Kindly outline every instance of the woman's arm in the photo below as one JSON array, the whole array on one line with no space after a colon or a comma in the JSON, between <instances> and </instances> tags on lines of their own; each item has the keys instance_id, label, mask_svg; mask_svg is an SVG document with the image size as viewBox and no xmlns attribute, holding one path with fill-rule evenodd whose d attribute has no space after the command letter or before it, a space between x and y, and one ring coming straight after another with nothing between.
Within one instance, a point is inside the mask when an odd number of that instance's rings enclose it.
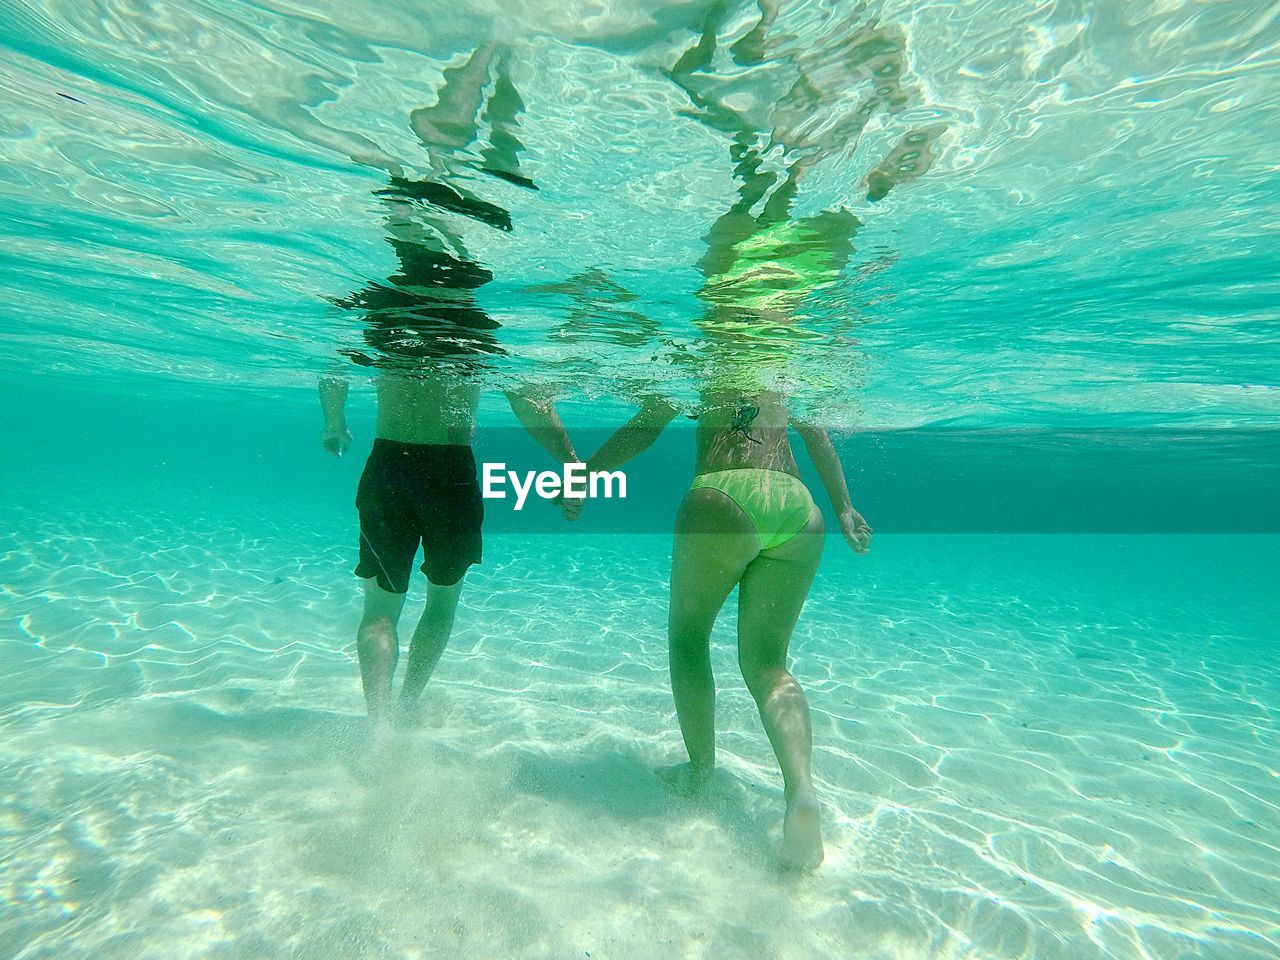
<instances>
[{"instance_id":1,"label":"woman's arm","mask_svg":"<svg viewBox=\"0 0 1280 960\"><path fill-rule=\"evenodd\" d=\"M650 447L678 412L678 408L664 399L655 397L644 398L638 412L604 441L586 462L588 474L592 472L612 472ZM576 520L580 515L585 502L581 499L562 498L561 504L565 519Z\"/></svg>"},{"instance_id":2,"label":"woman's arm","mask_svg":"<svg viewBox=\"0 0 1280 960\"><path fill-rule=\"evenodd\" d=\"M792 424L800 435L823 484L838 518L843 536L856 553L863 554L868 553L873 530L852 504L841 462L827 430L793 418Z\"/></svg>"},{"instance_id":3,"label":"woman's arm","mask_svg":"<svg viewBox=\"0 0 1280 960\"><path fill-rule=\"evenodd\" d=\"M645 451L654 443L678 412L678 408L663 398L651 397L643 399L640 410L601 444L588 460L587 465L589 471L612 471Z\"/></svg>"}]
</instances>

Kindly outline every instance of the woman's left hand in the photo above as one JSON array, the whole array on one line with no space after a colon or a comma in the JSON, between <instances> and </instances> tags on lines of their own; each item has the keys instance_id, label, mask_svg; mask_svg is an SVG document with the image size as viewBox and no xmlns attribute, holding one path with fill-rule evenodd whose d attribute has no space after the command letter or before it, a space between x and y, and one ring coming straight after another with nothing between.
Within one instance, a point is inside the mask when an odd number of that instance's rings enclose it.
<instances>
[{"instance_id":1,"label":"woman's left hand","mask_svg":"<svg viewBox=\"0 0 1280 960\"><path fill-rule=\"evenodd\" d=\"M842 533L846 541L855 552L861 555L868 554L873 531L861 514L852 507L841 514L839 519Z\"/></svg>"}]
</instances>

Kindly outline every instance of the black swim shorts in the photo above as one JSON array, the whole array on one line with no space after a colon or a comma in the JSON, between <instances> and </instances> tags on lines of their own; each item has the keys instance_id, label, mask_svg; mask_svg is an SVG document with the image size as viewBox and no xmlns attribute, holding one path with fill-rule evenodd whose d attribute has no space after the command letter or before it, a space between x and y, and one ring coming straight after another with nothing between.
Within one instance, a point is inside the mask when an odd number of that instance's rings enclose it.
<instances>
[{"instance_id":1,"label":"black swim shorts","mask_svg":"<svg viewBox=\"0 0 1280 960\"><path fill-rule=\"evenodd\" d=\"M470 446L409 444L378 438L375 442L360 481L356 501L360 517L360 548L356 576L376 579L382 590L405 594L420 542L426 551L422 570L433 584L448 586L459 582L469 565L481 561L483 504L474 457Z\"/></svg>"}]
</instances>

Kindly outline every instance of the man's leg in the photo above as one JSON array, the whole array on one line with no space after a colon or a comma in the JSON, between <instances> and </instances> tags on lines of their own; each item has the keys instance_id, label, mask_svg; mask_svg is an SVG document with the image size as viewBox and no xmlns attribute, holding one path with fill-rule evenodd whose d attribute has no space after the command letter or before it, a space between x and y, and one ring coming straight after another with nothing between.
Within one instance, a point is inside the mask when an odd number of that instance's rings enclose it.
<instances>
[{"instance_id":1,"label":"man's leg","mask_svg":"<svg viewBox=\"0 0 1280 960\"><path fill-rule=\"evenodd\" d=\"M677 517L673 553L669 623L669 654L672 688L683 738L691 763L662 773L666 779L684 788L694 789L707 782L715 761L714 726L715 687L709 652L709 638L719 610L759 547L758 536L750 520L734 502L717 490L704 488L691 491L685 498Z\"/></svg>"},{"instance_id":2,"label":"man's leg","mask_svg":"<svg viewBox=\"0 0 1280 960\"><path fill-rule=\"evenodd\" d=\"M804 532L753 560L741 578L739 593L739 662L745 682L755 701L783 775L787 812L784 824L783 862L794 868L815 868L823 859L818 805L810 774L812 736L809 709L802 689L787 669L787 652L792 633L816 572L822 548L822 517L816 507Z\"/></svg>"},{"instance_id":3,"label":"man's leg","mask_svg":"<svg viewBox=\"0 0 1280 960\"><path fill-rule=\"evenodd\" d=\"M448 643L467 570L482 558L483 500L473 453L466 445L435 448L432 454L434 464L432 482L424 487L417 508L425 555L421 569L428 581L426 603L410 644L407 668L399 699L401 721L412 722L417 703Z\"/></svg>"},{"instance_id":4,"label":"man's leg","mask_svg":"<svg viewBox=\"0 0 1280 960\"><path fill-rule=\"evenodd\" d=\"M381 729L390 717L392 682L398 656L397 624L405 601L405 595L384 590L372 578L365 581L365 605L357 636L357 648L363 685L370 721L375 729Z\"/></svg>"},{"instance_id":5,"label":"man's leg","mask_svg":"<svg viewBox=\"0 0 1280 960\"><path fill-rule=\"evenodd\" d=\"M448 587L429 582L425 608L412 638L408 652L406 672L399 699L400 711L406 715L411 713L431 676L449 640L463 583L462 579Z\"/></svg>"}]
</instances>

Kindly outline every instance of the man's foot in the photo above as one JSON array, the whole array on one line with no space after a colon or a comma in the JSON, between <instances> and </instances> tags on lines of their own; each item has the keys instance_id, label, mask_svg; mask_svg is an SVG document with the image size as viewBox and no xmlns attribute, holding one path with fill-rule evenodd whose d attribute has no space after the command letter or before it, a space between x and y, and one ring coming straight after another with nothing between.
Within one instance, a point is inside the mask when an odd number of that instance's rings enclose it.
<instances>
[{"instance_id":1,"label":"man's foot","mask_svg":"<svg viewBox=\"0 0 1280 960\"><path fill-rule=\"evenodd\" d=\"M395 734L391 719L395 714L388 707L377 718L371 717L367 720L366 749L370 754L384 754L392 751Z\"/></svg>"},{"instance_id":2,"label":"man's foot","mask_svg":"<svg viewBox=\"0 0 1280 960\"><path fill-rule=\"evenodd\" d=\"M408 730L417 729L425 726L425 707L420 700L409 701L401 699L396 702L393 718L394 727L399 730Z\"/></svg>"},{"instance_id":3,"label":"man's foot","mask_svg":"<svg viewBox=\"0 0 1280 960\"><path fill-rule=\"evenodd\" d=\"M805 871L816 869L822 862L824 857L820 821L820 807L815 794L810 791L806 793L798 793L788 801L784 824L784 838L780 854L784 869Z\"/></svg>"},{"instance_id":4,"label":"man's foot","mask_svg":"<svg viewBox=\"0 0 1280 960\"><path fill-rule=\"evenodd\" d=\"M682 796L695 796L704 792L710 783L714 768L710 767L696 766L690 762L677 765L659 768L655 771L657 775Z\"/></svg>"},{"instance_id":5,"label":"man's foot","mask_svg":"<svg viewBox=\"0 0 1280 960\"><path fill-rule=\"evenodd\" d=\"M439 689L433 689L424 694L412 699L401 697L397 699L393 714L393 725L397 731L408 731L444 727L448 721L451 709L448 697Z\"/></svg>"},{"instance_id":6,"label":"man's foot","mask_svg":"<svg viewBox=\"0 0 1280 960\"><path fill-rule=\"evenodd\" d=\"M376 721L367 719L364 733L350 744L351 751L345 764L356 779L367 785L374 785L383 780L392 767L395 757L394 733L387 721L380 719Z\"/></svg>"}]
</instances>

